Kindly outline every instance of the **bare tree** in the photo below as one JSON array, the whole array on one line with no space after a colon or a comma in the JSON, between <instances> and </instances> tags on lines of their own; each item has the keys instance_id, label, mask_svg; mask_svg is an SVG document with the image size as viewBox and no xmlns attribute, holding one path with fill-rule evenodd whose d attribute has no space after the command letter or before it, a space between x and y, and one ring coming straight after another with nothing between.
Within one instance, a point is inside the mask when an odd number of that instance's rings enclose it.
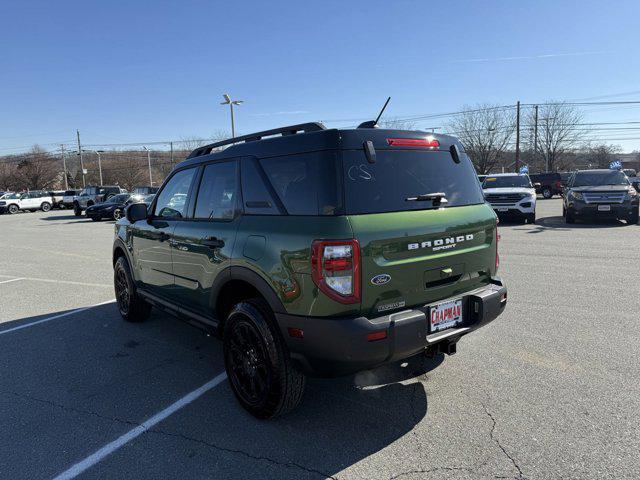
<instances>
[{"instance_id":1,"label":"bare tree","mask_svg":"<svg viewBox=\"0 0 640 480\"><path fill-rule=\"evenodd\" d=\"M61 168L59 158L53 157L36 144L29 152L19 156L15 173L18 186L24 189L44 189L52 187L61 177Z\"/></svg>"},{"instance_id":2,"label":"bare tree","mask_svg":"<svg viewBox=\"0 0 640 480\"><path fill-rule=\"evenodd\" d=\"M569 165L572 152L576 151L582 144L586 133L578 127L583 119L582 113L575 107L562 102L551 102L539 106L538 112L537 135L537 145L534 145L536 153L536 162L541 170L553 172L566 169ZM535 124L534 113L532 109L527 119L530 126Z\"/></svg>"},{"instance_id":3,"label":"bare tree","mask_svg":"<svg viewBox=\"0 0 640 480\"><path fill-rule=\"evenodd\" d=\"M465 106L462 113L456 116L447 126L447 130L458 137L464 146L467 153L473 162L479 174L486 174L496 167L509 145L515 130L515 118L513 110L489 104L481 104L473 107Z\"/></svg>"},{"instance_id":4,"label":"bare tree","mask_svg":"<svg viewBox=\"0 0 640 480\"><path fill-rule=\"evenodd\" d=\"M415 122L410 120L404 120L397 118L390 118L380 122L380 125L384 128L388 129L407 130L418 130L417 126Z\"/></svg>"},{"instance_id":5,"label":"bare tree","mask_svg":"<svg viewBox=\"0 0 640 480\"><path fill-rule=\"evenodd\" d=\"M607 144L603 143L604 144L592 145L587 147L584 157L589 164L600 168L608 168L610 163L614 158L616 154L621 152L621 147L618 145Z\"/></svg>"}]
</instances>

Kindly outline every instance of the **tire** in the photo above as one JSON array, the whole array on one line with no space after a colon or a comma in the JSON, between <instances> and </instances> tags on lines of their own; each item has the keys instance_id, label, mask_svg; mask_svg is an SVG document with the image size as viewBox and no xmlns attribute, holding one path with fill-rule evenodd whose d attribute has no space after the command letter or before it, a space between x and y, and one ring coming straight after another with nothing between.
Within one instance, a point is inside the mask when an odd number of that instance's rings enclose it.
<instances>
[{"instance_id":1,"label":"tire","mask_svg":"<svg viewBox=\"0 0 640 480\"><path fill-rule=\"evenodd\" d=\"M122 317L125 321L135 323L144 321L149 317L152 306L137 295L130 271L129 264L125 256L119 257L114 266L114 287L118 309Z\"/></svg>"},{"instance_id":2,"label":"tire","mask_svg":"<svg viewBox=\"0 0 640 480\"><path fill-rule=\"evenodd\" d=\"M574 224L575 222L575 218L573 212L572 213L569 209L565 210L565 223L570 224Z\"/></svg>"},{"instance_id":3,"label":"tire","mask_svg":"<svg viewBox=\"0 0 640 480\"><path fill-rule=\"evenodd\" d=\"M101 221L101 217L90 217L92 221L97 222Z\"/></svg>"},{"instance_id":4,"label":"tire","mask_svg":"<svg viewBox=\"0 0 640 480\"><path fill-rule=\"evenodd\" d=\"M236 304L228 316L224 326L223 349L226 370L233 393L244 409L259 419L270 419L291 411L300 403L304 393L306 377L294 368L284 343L275 325L275 320L269 306L262 299L253 299Z\"/></svg>"},{"instance_id":5,"label":"tire","mask_svg":"<svg viewBox=\"0 0 640 480\"><path fill-rule=\"evenodd\" d=\"M118 208L114 210L113 215L114 220L117 221L121 218L122 218L122 210L119 208Z\"/></svg>"},{"instance_id":6,"label":"tire","mask_svg":"<svg viewBox=\"0 0 640 480\"><path fill-rule=\"evenodd\" d=\"M41 205L41 209L43 212L47 212L51 210L52 207L50 203L48 202L43 202Z\"/></svg>"},{"instance_id":7,"label":"tire","mask_svg":"<svg viewBox=\"0 0 640 480\"><path fill-rule=\"evenodd\" d=\"M549 199L553 197L553 193L551 189L547 187L546 187L542 189L542 194L545 199Z\"/></svg>"},{"instance_id":8,"label":"tire","mask_svg":"<svg viewBox=\"0 0 640 480\"><path fill-rule=\"evenodd\" d=\"M536 214L534 213L530 214L528 214L526 218L527 223L531 224L535 224L536 222Z\"/></svg>"},{"instance_id":9,"label":"tire","mask_svg":"<svg viewBox=\"0 0 640 480\"><path fill-rule=\"evenodd\" d=\"M9 214L16 214L19 212L19 208L17 205L13 204L12 204L8 206L7 210Z\"/></svg>"},{"instance_id":10,"label":"tire","mask_svg":"<svg viewBox=\"0 0 640 480\"><path fill-rule=\"evenodd\" d=\"M626 220L628 225L637 225L639 220L640 214L640 213L637 209L633 213L628 216Z\"/></svg>"},{"instance_id":11,"label":"tire","mask_svg":"<svg viewBox=\"0 0 640 480\"><path fill-rule=\"evenodd\" d=\"M75 216L78 217L82 215L82 211L78 203L74 203L73 209L74 213Z\"/></svg>"}]
</instances>

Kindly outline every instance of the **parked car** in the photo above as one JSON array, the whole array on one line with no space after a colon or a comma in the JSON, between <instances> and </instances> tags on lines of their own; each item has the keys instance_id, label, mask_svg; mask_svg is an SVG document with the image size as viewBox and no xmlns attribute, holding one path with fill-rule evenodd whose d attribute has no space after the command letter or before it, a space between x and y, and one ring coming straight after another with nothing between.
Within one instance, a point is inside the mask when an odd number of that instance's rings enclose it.
<instances>
[{"instance_id":1,"label":"parked car","mask_svg":"<svg viewBox=\"0 0 640 480\"><path fill-rule=\"evenodd\" d=\"M549 173L530 174L530 179L533 184L537 194L541 194L546 199L552 198L555 195L562 195L563 185L562 178L560 173L549 172Z\"/></svg>"},{"instance_id":2,"label":"parked car","mask_svg":"<svg viewBox=\"0 0 640 480\"><path fill-rule=\"evenodd\" d=\"M129 205L125 218L117 222L113 249L114 279L118 309L125 321L145 321L153 304L212 331L222 332L224 361L231 389L242 406L258 418L270 418L295 408L302 398L306 374L332 376L347 374L426 353L454 353L459 338L489 323L505 310L507 289L497 275L497 219L491 208L486 204L472 164L458 140L450 136L411 131L371 128L371 121L355 129L327 129L321 124L309 123L243 136L198 148L169 174L149 208L142 204Z\"/></svg>"},{"instance_id":3,"label":"parked car","mask_svg":"<svg viewBox=\"0 0 640 480\"><path fill-rule=\"evenodd\" d=\"M73 207L75 198L80 194L81 190L77 189L79 190L66 190L63 195L62 204L64 208L69 208Z\"/></svg>"},{"instance_id":4,"label":"parked car","mask_svg":"<svg viewBox=\"0 0 640 480\"><path fill-rule=\"evenodd\" d=\"M131 205L135 203L144 203L148 207L150 206L156 194L143 195L139 195L135 194L137 195L132 195L132 198L123 207L119 207L114 210L114 219L118 220L124 216L127 208Z\"/></svg>"},{"instance_id":5,"label":"parked car","mask_svg":"<svg viewBox=\"0 0 640 480\"><path fill-rule=\"evenodd\" d=\"M105 201L116 195L123 193L127 193L126 191L118 186L89 186L82 190L80 194L73 201L74 214L77 216L81 216L83 211L91 206Z\"/></svg>"},{"instance_id":6,"label":"parked car","mask_svg":"<svg viewBox=\"0 0 640 480\"><path fill-rule=\"evenodd\" d=\"M64 195L65 191L55 190L57 191L52 191L46 192L51 196L52 200L52 207L55 208L65 208L63 202Z\"/></svg>"},{"instance_id":7,"label":"parked car","mask_svg":"<svg viewBox=\"0 0 640 480\"><path fill-rule=\"evenodd\" d=\"M91 206L86 209L85 215L93 221L99 221L103 219L113 219L118 220L122 215L123 210L130 204L144 202L146 196L142 195L125 193L116 195L102 203Z\"/></svg>"},{"instance_id":8,"label":"parked car","mask_svg":"<svg viewBox=\"0 0 640 480\"><path fill-rule=\"evenodd\" d=\"M133 193L136 194L148 195L157 193L159 187L155 186L139 186L134 188Z\"/></svg>"},{"instance_id":9,"label":"parked car","mask_svg":"<svg viewBox=\"0 0 640 480\"><path fill-rule=\"evenodd\" d=\"M637 224L639 215L639 195L635 188L631 185L626 175L622 171L606 169L598 169L596 170L584 170L575 172L569 180L563 196L563 213L566 223L572 224L578 219L588 219L604 217L626 220L628 224Z\"/></svg>"},{"instance_id":10,"label":"parked car","mask_svg":"<svg viewBox=\"0 0 640 480\"><path fill-rule=\"evenodd\" d=\"M633 177L637 177L637 173L635 169L623 169L622 172L630 178Z\"/></svg>"},{"instance_id":11,"label":"parked car","mask_svg":"<svg viewBox=\"0 0 640 480\"><path fill-rule=\"evenodd\" d=\"M49 192L39 191L32 191L19 194L14 194L0 201L0 210L2 213L7 212L11 214L15 214L22 210L34 212L37 210L41 210L47 213L52 207L52 199Z\"/></svg>"},{"instance_id":12,"label":"parked car","mask_svg":"<svg viewBox=\"0 0 640 480\"><path fill-rule=\"evenodd\" d=\"M499 216L502 216L521 219L532 224L536 222L536 192L527 174L507 173L509 174L499 174L487 176L484 181L482 186L485 199Z\"/></svg>"}]
</instances>

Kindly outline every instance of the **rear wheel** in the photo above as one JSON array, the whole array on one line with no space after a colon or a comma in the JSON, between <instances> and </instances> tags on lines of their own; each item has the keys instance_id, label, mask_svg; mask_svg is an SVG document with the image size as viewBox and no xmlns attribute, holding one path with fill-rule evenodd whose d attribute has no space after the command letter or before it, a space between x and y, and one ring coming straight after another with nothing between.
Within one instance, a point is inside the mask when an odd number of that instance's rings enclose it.
<instances>
[{"instance_id":1,"label":"rear wheel","mask_svg":"<svg viewBox=\"0 0 640 480\"><path fill-rule=\"evenodd\" d=\"M301 401L305 386L305 376L294 368L283 341L274 325L275 320L269 307L263 300L253 299L236 304L225 322L223 340L225 366L232 390L240 403L246 410L257 418L266 419L276 417L294 409Z\"/></svg>"},{"instance_id":2,"label":"rear wheel","mask_svg":"<svg viewBox=\"0 0 640 480\"><path fill-rule=\"evenodd\" d=\"M128 262L124 256L119 257L114 266L114 286L117 304L120 313L124 320L131 322L141 322L145 320L149 317L152 306L137 295L131 274Z\"/></svg>"},{"instance_id":3,"label":"rear wheel","mask_svg":"<svg viewBox=\"0 0 640 480\"><path fill-rule=\"evenodd\" d=\"M548 187L544 187L542 191L542 194L545 199L549 199L552 198L553 194L552 190Z\"/></svg>"},{"instance_id":4,"label":"rear wheel","mask_svg":"<svg viewBox=\"0 0 640 480\"><path fill-rule=\"evenodd\" d=\"M48 202L43 202L41 205L41 209L43 212L47 212L51 210L51 204Z\"/></svg>"},{"instance_id":5,"label":"rear wheel","mask_svg":"<svg viewBox=\"0 0 640 480\"><path fill-rule=\"evenodd\" d=\"M12 204L8 206L8 211L10 214L14 214L18 213L19 209L18 205Z\"/></svg>"}]
</instances>

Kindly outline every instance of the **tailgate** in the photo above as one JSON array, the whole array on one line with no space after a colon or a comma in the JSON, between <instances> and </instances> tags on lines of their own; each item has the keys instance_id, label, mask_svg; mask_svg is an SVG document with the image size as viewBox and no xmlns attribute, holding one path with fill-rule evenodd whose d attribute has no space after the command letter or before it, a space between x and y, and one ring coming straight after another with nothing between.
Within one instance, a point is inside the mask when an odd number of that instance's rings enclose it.
<instances>
[{"instance_id":1,"label":"tailgate","mask_svg":"<svg viewBox=\"0 0 640 480\"><path fill-rule=\"evenodd\" d=\"M491 277L495 272L496 247L495 242L496 219L492 209L484 204L442 209L381 213L349 216L355 238L359 241L361 250L362 314L374 316L398 310L420 306L460 294L489 283Z\"/></svg>"}]
</instances>

